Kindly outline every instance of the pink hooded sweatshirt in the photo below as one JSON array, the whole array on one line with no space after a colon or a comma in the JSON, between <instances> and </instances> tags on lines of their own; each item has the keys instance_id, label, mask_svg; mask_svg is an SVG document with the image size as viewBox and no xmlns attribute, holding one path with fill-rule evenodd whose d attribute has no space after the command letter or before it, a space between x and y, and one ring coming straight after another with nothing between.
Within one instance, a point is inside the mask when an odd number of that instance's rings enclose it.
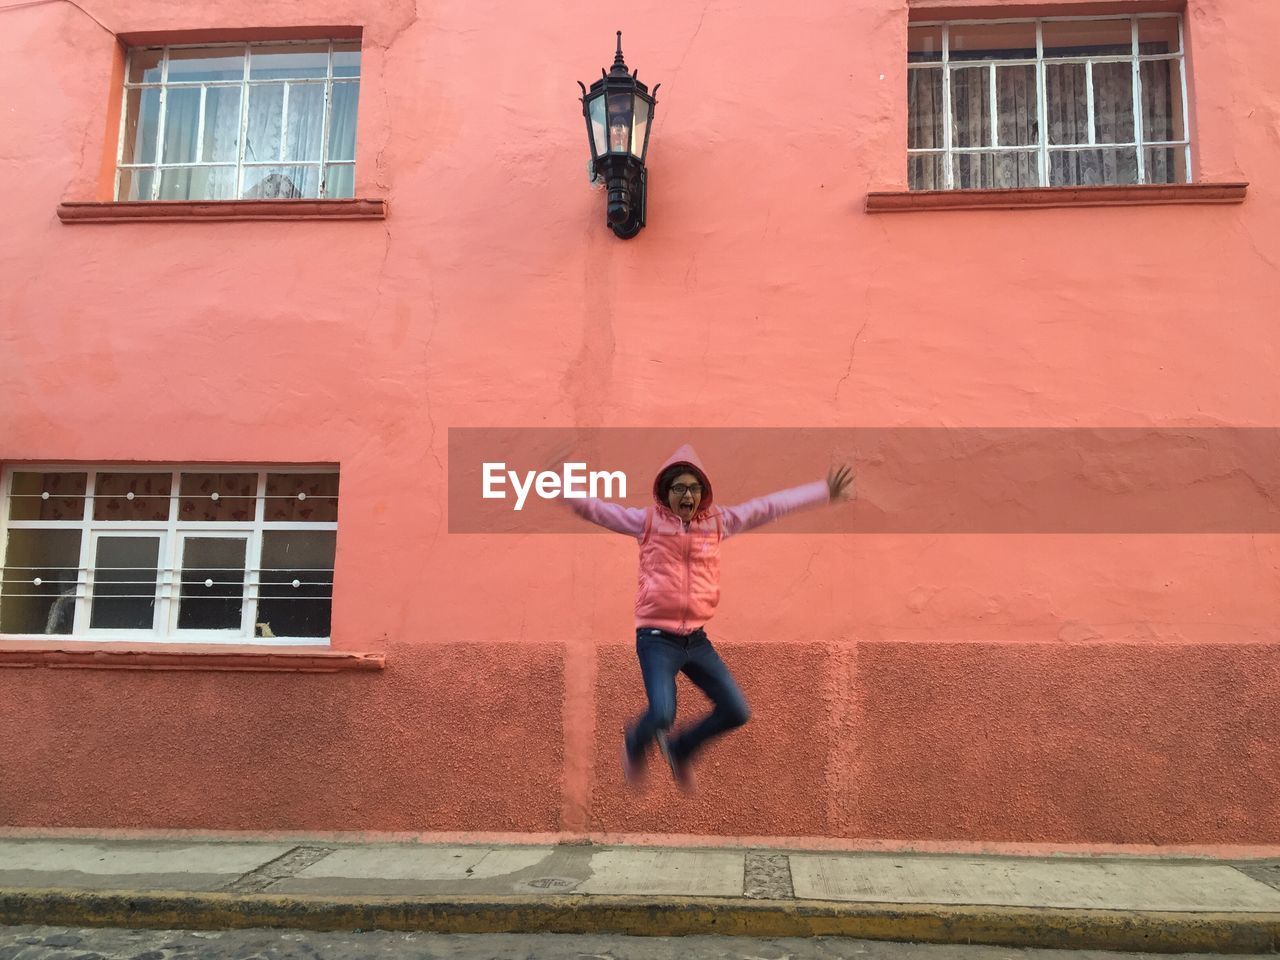
<instances>
[{"instance_id":1,"label":"pink hooded sweatshirt","mask_svg":"<svg viewBox=\"0 0 1280 960\"><path fill-rule=\"evenodd\" d=\"M719 600L720 546L725 539L775 520L796 510L829 502L828 483L820 480L750 500L733 508L715 505L711 483L694 450L685 444L659 468L653 486L655 504L645 508L630 508L592 498L566 501L578 515L605 528L638 538L640 550L635 626L655 628L684 635L698 629L711 619ZM687 523L672 512L660 494L659 481L667 468L680 464L699 477L703 491L697 512Z\"/></svg>"}]
</instances>

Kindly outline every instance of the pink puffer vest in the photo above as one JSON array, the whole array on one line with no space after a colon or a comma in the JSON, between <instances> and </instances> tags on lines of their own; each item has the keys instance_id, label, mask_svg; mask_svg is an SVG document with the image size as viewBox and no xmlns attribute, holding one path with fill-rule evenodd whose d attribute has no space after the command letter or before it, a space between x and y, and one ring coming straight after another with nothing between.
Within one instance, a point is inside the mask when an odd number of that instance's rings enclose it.
<instances>
[{"instance_id":1,"label":"pink puffer vest","mask_svg":"<svg viewBox=\"0 0 1280 960\"><path fill-rule=\"evenodd\" d=\"M777 519L793 511L830 502L827 482L820 480L760 497L726 509L715 505L711 483L696 453L687 444L679 449L658 469L653 486L654 504L645 508L631 508L593 498L568 500L568 505L583 518L616 532L636 537L640 550L635 616L636 628L651 627L681 634L691 633L711 619L719 601L720 545L725 539ZM704 488L697 513L686 523L670 510L661 495L658 483L667 468L678 465L698 476Z\"/></svg>"}]
</instances>

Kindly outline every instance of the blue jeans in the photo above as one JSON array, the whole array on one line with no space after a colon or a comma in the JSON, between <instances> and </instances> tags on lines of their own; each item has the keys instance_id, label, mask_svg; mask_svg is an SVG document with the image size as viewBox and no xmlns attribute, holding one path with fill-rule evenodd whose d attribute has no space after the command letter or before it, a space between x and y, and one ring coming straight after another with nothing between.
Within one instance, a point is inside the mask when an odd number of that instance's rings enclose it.
<instances>
[{"instance_id":1,"label":"blue jeans","mask_svg":"<svg viewBox=\"0 0 1280 960\"><path fill-rule=\"evenodd\" d=\"M637 629L636 648L649 705L648 710L633 723L626 735L626 747L631 758L639 761L658 731L671 729L676 713L676 675L682 671L711 701L714 707L707 716L669 741L670 751L679 759L688 759L712 738L746 723L750 716L746 699L701 627L686 636L646 627Z\"/></svg>"}]
</instances>

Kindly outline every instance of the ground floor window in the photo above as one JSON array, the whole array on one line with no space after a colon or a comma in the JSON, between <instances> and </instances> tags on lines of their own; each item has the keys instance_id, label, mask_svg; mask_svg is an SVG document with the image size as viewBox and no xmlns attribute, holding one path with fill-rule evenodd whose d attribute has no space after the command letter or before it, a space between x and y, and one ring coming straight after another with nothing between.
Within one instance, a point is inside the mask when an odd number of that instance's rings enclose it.
<instances>
[{"instance_id":1,"label":"ground floor window","mask_svg":"<svg viewBox=\"0 0 1280 960\"><path fill-rule=\"evenodd\" d=\"M61 636L73 639L190 642L323 642L330 634L339 480L336 469L311 467L65 466L12 466L0 476L0 634L7 636Z\"/></svg>"}]
</instances>

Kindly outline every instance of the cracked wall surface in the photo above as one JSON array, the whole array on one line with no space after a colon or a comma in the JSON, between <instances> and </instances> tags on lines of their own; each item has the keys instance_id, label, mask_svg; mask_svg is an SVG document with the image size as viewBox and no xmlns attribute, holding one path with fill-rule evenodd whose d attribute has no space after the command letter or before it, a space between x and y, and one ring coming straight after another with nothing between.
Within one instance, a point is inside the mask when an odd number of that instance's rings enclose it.
<instances>
[{"instance_id":1,"label":"cracked wall surface","mask_svg":"<svg viewBox=\"0 0 1280 960\"><path fill-rule=\"evenodd\" d=\"M701 800L683 801L658 778L642 796L626 795L616 766L619 728L643 700L630 642L635 546L616 538L448 534L446 510L447 429L462 426L1276 426L1280 419L1278 130L1280 6L1269 0L1188 0L1196 179L1251 183L1245 204L864 215L867 191L905 189L905 23L937 7L913 0L822 0L802 5L645 2L601 18L599 5L461 2L80 0L101 25L65 1L0 11L4 228L0 233L0 461L339 463L343 474L332 645L389 653L385 675L323 676L0 670L0 724L27 732L0 755L0 826L153 829L483 831L1159 844L1278 843L1280 540L1276 535L787 535L744 539L726 550L721 610L709 631L741 678L756 719L707 759ZM327 26L363 29L355 193L389 201L386 221L62 225L58 203L93 199L115 136L105 122L118 35ZM608 64L619 27L629 64L661 88L651 143L648 227L627 243L607 232L602 192L591 188L577 84ZM997 0L949 0L948 10L1048 11ZM732 501L753 479L726 477L717 492ZM785 464L800 483L827 465ZM1063 0L1052 13L1099 6Z\"/></svg>"}]
</instances>

